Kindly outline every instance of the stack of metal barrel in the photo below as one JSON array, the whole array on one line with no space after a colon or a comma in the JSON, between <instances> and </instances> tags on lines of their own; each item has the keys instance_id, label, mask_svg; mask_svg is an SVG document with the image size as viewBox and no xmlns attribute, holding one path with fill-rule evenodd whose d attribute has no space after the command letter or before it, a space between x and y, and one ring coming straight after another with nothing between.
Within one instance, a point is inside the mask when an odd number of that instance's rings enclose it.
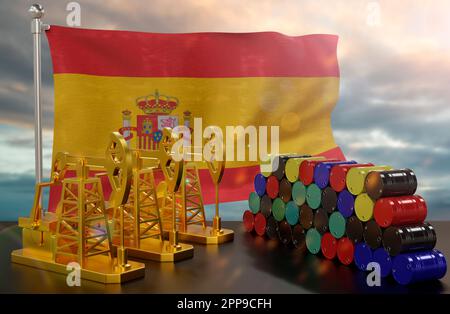
<instances>
[{"instance_id":1,"label":"stack of metal barrel","mask_svg":"<svg viewBox=\"0 0 450 314\"><path fill-rule=\"evenodd\" d=\"M254 177L255 191L249 194L249 209L244 212L243 218L245 230L270 239L279 239L284 245L294 248L306 247L311 254L320 254L328 259L335 259L345 265L355 264L358 269L365 271L379 267L382 278L391 275L399 284L408 284L414 282L441 278L445 275L447 266L444 255L434 248L437 240L433 226L425 221L427 214L426 201L420 196L415 194L417 187L417 180L414 172L409 169L394 169L389 166L377 166L371 163L361 163L331 159L319 156L313 157L305 155L280 155L273 160L272 171L262 171Z\"/></svg>"}]
</instances>

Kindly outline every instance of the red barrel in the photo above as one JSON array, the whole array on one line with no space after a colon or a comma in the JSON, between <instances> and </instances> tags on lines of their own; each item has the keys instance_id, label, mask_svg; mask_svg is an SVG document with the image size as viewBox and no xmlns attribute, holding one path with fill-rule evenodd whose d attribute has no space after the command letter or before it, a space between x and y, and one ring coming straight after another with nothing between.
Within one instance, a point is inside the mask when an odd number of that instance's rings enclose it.
<instances>
[{"instance_id":1,"label":"red barrel","mask_svg":"<svg viewBox=\"0 0 450 314\"><path fill-rule=\"evenodd\" d=\"M374 217L377 223L382 227L405 225L418 223L422 223L425 219L427 215L427 206L425 201L420 195L407 195L409 196L390 197L378 199L375 204L374 209Z\"/></svg>"},{"instance_id":2,"label":"red barrel","mask_svg":"<svg viewBox=\"0 0 450 314\"><path fill-rule=\"evenodd\" d=\"M247 232L249 232L253 231L254 227L254 217L253 213L249 210L245 210L243 216L243 221L244 227Z\"/></svg>"},{"instance_id":3,"label":"red barrel","mask_svg":"<svg viewBox=\"0 0 450 314\"><path fill-rule=\"evenodd\" d=\"M266 191L268 196L272 199L273 199L277 198L279 191L279 183L278 179L274 176L272 175L268 177L266 185Z\"/></svg>"},{"instance_id":4,"label":"red barrel","mask_svg":"<svg viewBox=\"0 0 450 314\"><path fill-rule=\"evenodd\" d=\"M344 238L339 239L337 247L337 255L340 262L345 265L349 265L353 262L354 254L354 245L352 241L348 238L346 237L342 237Z\"/></svg>"},{"instance_id":5,"label":"red barrel","mask_svg":"<svg viewBox=\"0 0 450 314\"><path fill-rule=\"evenodd\" d=\"M307 160L303 162L302 163L299 168L299 178L300 180L305 186L310 184L313 183L314 174L314 170L316 165L322 162L328 162L341 161L337 159L328 159L326 160Z\"/></svg>"},{"instance_id":6,"label":"red barrel","mask_svg":"<svg viewBox=\"0 0 450 314\"><path fill-rule=\"evenodd\" d=\"M254 217L254 229L257 235L262 236L265 234L266 230L266 220L265 216L261 213L257 213Z\"/></svg>"},{"instance_id":7,"label":"red barrel","mask_svg":"<svg viewBox=\"0 0 450 314\"><path fill-rule=\"evenodd\" d=\"M346 188L346 177L348 170L354 167L366 167L373 166L375 165L371 163L368 163L364 164L349 164L337 165L333 166L330 172L330 185L336 192L340 192Z\"/></svg>"},{"instance_id":8,"label":"red barrel","mask_svg":"<svg viewBox=\"0 0 450 314\"><path fill-rule=\"evenodd\" d=\"M336 255L337 251L338 241L335 239L331 233L327 232L322 237L321 242L321 246L322 254L328 259L334 259Z\"/></svg>"}]
</instances>

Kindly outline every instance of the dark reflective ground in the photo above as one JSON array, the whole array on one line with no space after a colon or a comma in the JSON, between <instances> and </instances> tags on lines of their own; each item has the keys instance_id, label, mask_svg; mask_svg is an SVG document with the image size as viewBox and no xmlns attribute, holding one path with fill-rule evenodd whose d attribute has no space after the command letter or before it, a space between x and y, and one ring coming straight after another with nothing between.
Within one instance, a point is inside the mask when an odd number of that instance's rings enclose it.
<instances>
[{"instance_id":1,"label":"dark reflective ground","mask_svg":"<svg viewBox=\"0 0 450 314\"><path fill-rule=\"evenodd\" d=\"M105 285L84 280L81 287L67 287L64 275L47 272L29 267L10 263L9 251L21 247L20 230L15 226L7 227L0 231L0 292L7 293L82 293L245 293L415 293L448 293L450 289L450 277L448 273L443 280L418 284L407 287L396 285L391 277L382 282L382 287L367 287L365 274L352 267L347 267L320 257L307 254L305 249L288 249L282 246L276 241L270 241L244 232L240 222L224 222L224 226L235 230L235 241L221 246L195 246L194 258L174 264L147 262L146 277L123 284ZM448 242L450 231L450 222L433 223L438 235L438 248L450 259L450 246Z\"/></svg>"}]
</instances>

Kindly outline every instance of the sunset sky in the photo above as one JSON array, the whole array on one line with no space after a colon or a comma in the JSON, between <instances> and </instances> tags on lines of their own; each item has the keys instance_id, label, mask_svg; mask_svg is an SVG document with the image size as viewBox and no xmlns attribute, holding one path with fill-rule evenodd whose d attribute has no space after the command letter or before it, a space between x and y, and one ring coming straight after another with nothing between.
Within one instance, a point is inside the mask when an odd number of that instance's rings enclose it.
<instances>
[{"instance_id":1,"label":"sunset sky","mask_svg":"<svg viewBox=\"0 0 450 314\"><path fill-rule=\"evenodd\" d=\"M450 100L450 2L443 0L416 1L314 0L219 0L79 1L81 8L81 28L115 29L170 33L215 31L235 32L275 31L290 35L322 33L339 35L338 54L341 80L339 101L333 113L332 122L336 141L349 159L415 169L418 178L420 194L427 199L430 219L450 219ZM19 215L26 215L32 203L34 187L33 89L32 41L27 10L32 1L0 0L0 199L0 220L14 220ZM44 164L47 178L51 157L53 113L53 87L51 63L47 41L43 39L43 69ZM43 1L46 10L45 23L66 25L66 6L69 1ZM242 211L241 207L222 211L224 219L240 219Z\"/></svg>"}]
</instances>

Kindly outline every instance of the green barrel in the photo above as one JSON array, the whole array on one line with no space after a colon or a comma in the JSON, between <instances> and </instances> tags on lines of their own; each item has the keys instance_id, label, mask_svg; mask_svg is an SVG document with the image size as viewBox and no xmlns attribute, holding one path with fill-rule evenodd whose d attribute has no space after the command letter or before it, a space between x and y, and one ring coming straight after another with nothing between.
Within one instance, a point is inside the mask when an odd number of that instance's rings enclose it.
<instances>
[{"instance_id":1,"label":"green barrel","mask_svg":"<svg viewBox=\"0 0 450 314\"><path fill-rule=\"evenodd\" d=\"M309 252L313 254L317 254L320 250L321 246L321 234L314 228L312 228L307 231L306 236L306 246Z\"/></svg>"},{"instance_id":2,"label":"green barrel","mask_svg":"<svg viewBox=\"0 0 450 314\"><path fill-rule=\"evenodd\" d=\"M305 203L306 199L306 188L304 184L302 182L298 181L293 185L292 190L292 198L295 203L299 206L303 205Z\"/></svg>"},{"instance_id":3,"label":"green barrel","mask_svg":"<svg viewBox=\"0 0 450 314\"><path fill-rule=\"evenodd\" d=\"M329 229L332 235L337 239L338 239L344 236L346 228L346 221L344 217L341 213L336 211L331 214L329 218Z\"/></svg>"},{"instance_id":4,"label":"green barrel","mask_svg":"<svg viewBox=\"0 0 450 314\"><path fill-rule=\"evenodd\" d=\"M313 209L318 209L321 203L322 192L320 188L315 184L310 184L306 189L306 201L309 207Z\"/></svg>"},{"instance_id":5,"label":"green barrel","mask_svg":"<svg viewBox=\"0 0 450 314\"><path fill-rule=\"evenodd\" d=\"M249 201L249 207L253 214L255 214L259 212L260 206L260 198L256 192L251 192L249 196L248 203Z\"/></svg>"},{"instance_id":6,"label":"green barrel","mask_svg":"<svg viewBox=\"0 0 450 314\"><path fill-rule=\"evenodd\" d=\"M282 221L285 217L285 203L280 199L282 198L277 198L273 201L272 206L272 211L274 218L278 221Z\"/></svg>"},{"instance_id":7,"label":"green barrel","mask_svg":"<svg viewBox=\"0 0 450 314\"><path fill-rule=\"evenodd\" d=\"M297 224L299 219L299 208L295 203L294 201L291 201L286 204L286 212L285 214L287 222L292 226Z\"/></svg>"}]
</instances>

